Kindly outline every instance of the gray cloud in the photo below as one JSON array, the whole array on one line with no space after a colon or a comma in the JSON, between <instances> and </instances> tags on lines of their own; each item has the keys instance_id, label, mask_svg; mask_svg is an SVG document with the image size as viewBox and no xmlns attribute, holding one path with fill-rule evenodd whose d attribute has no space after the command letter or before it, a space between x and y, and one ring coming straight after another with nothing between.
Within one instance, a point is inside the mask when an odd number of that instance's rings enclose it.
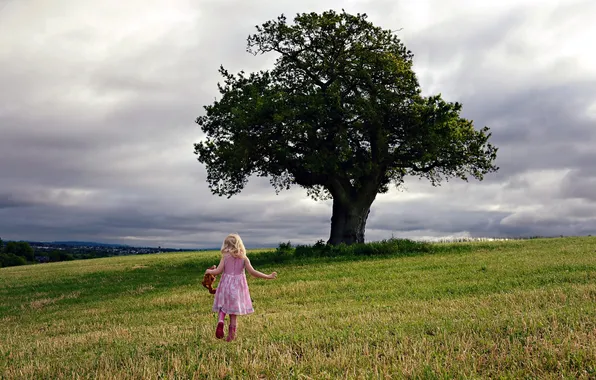
<instances>
[{"instance_id":1,"label":"gray cloud","mask_svg":"<svg viewBox=\"0 0 596 380\"><path fill-rule=\"evenodd\" d=\"M569 199L582 200L588 202L592 202L596 205L596 171L593 164L590 168L591 170L574 169L567 174L560 185L560 197L564 199ZM596 163L596 156L595 156L591 163ZM584 208L583 208L583 210L589 210ZM596 215L595 213L591 215Z\"/></svg>"},{"instance_id":2,"label":"gray cloud","mask_svg":"<svg viewBox=\"0 0 596 380\"><path fill-rule=\"evenodd\" d=\"M195 160L192 144L203 136L193 121L215 97L220 63L232 71L269 68L275 56L252 56L245 52L246 37L254 31L254 26L284 13L290 18L296 13L341 8L341 1L296 3L280 1L192 3L180 0L175 8L167 0L148 4L132 1L123 6L108 1L94 5L57 1L50 8L42 2L0 2L0 89L0 115L0 236L4 239L55 240L93 240L141 245L185 247L214 247L230 230L242 233L248 245L259 246L286 241L309 243L328 237L331 212L331 202L310 202L300 188L276 196L267 179L254 177L241 195L228 199L212 195L207 187L205 169ZM558 6L555 1L542 6L526 3L485 11L474 7L474 3L428 1L406 6L400 3L374 0L357 2L345 7L347 11L369 13L373 22L398 31L413 53L424 93L442 93L446 99L462 101L465 116L473 119L478 127L489 125L499 152L500 171L481 182L452 181L437 188L413 178L406 183L407 191L380 195L374 205L367 226L367 239L374 240L395 236L510 236L596 233L593 189L596 182L594 167L596 73L577 52L554 54L572 49L576 28L583 29L586 49L595 6L589 0Z\"/></svg>"}]
</instances>

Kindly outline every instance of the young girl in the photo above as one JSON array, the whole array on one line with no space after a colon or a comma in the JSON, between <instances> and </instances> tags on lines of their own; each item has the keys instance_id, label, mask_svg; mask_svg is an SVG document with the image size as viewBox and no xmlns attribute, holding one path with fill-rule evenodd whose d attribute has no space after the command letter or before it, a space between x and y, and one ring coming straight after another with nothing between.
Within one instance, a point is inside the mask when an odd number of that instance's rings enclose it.
<instances>
[{"instance_id":1,"label":"young girl","mask_svg":"<svg viewBox=\"0 0 596 380\"><path fill-rule=\"evenodd\" d=\"M277 275L276 271L268 275L254 269L246 255L246 251L243 242L238 234L229 234L224 240L221 249L222 257L217 268L205 270L207 274L217 275L223 272L222 276L216 290L213 307L213 311L219 313L219 318L216 330L216 338L221 339L224 335L224 322L226 313L230 315L230 320L227 341L235 340L237 322L236 315L246 315L254 312L245 273L245 269L254 277L269 279L275 279Z\"/></svg>"}]
</instances>

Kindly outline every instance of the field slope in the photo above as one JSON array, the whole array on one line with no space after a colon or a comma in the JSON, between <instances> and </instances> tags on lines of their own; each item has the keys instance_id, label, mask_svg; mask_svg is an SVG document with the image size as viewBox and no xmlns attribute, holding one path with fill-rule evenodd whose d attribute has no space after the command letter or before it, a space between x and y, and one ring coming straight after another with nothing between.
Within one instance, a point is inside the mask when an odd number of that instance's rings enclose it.
<instances>
[{"instance_id":1,"label":"field slope","mask_svg":"<svg viewBox=\"0 0 596 380\"><path fill-rule=\"evenodd\" d=\"M277 281L248 278L256 314L239 318L238 341L231 343L214 339L215 316L210 312L213 298L200 284L205 268L218 262L218 252L205 252L131 256L0 269L0 378L4 379L223 378L541 378L596 378L596 237L457 244L437 245L436 253L375 258L287 260L283 263L267 264L258 251L249 254L262 272L278 271Z\"/></svg>"}]
</instances>

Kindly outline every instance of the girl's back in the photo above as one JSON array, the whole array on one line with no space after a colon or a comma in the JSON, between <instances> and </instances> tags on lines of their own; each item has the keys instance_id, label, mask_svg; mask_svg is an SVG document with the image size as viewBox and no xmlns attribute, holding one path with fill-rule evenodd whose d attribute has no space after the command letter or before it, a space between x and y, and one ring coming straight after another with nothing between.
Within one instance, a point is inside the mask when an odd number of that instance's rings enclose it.
<instances>
[{"instance_id":1,"label":"girl's back","mask_svg":"<svg viewBox=\"0 0 596 380\"><path fill-rule=\"evenodd\" d=\"M244 258L235 258L227 253L224 258L224 274L231 275L240 275L244 273Z\"/></svg>"}]
</instances>

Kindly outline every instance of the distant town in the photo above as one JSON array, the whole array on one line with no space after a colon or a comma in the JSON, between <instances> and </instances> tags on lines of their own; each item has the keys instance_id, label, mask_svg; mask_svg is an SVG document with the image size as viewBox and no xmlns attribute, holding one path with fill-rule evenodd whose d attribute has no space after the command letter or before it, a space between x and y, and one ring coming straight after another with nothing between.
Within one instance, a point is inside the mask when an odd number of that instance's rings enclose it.
<instances>
[{"instance_id":1,"label":"distant town","mask_svg":"<svg viewBox=\"0 0 596 380\"><path fill-rule=\"evenodd\" d=\"M0 267L52 262L77 260L117 256L135 255L144 254L156 254L168 252L181 252L196 251L217 250L217 248L201 249L185 249L154 247L139 247L117 244L109 244L93 242L71 241L40 242L32 241L3 241L0 238Z\"/></svg>"},{"instance_id":2,"label":"distant town","mask_svg":"<svg viewBox=\"0 0 596 380\"><path fill-rule=\"evenodd\" d=\"M73 255L99 257L118 256L142 254L155 254L167 252L197 251L197 249L181 249L156 247L138 247L116 244L109 244L93 242L66 241L62 242L34 242L30 241L29 244L37 253L48 252L55 250L68 252Z\"/></svg>"}]
</instances>

